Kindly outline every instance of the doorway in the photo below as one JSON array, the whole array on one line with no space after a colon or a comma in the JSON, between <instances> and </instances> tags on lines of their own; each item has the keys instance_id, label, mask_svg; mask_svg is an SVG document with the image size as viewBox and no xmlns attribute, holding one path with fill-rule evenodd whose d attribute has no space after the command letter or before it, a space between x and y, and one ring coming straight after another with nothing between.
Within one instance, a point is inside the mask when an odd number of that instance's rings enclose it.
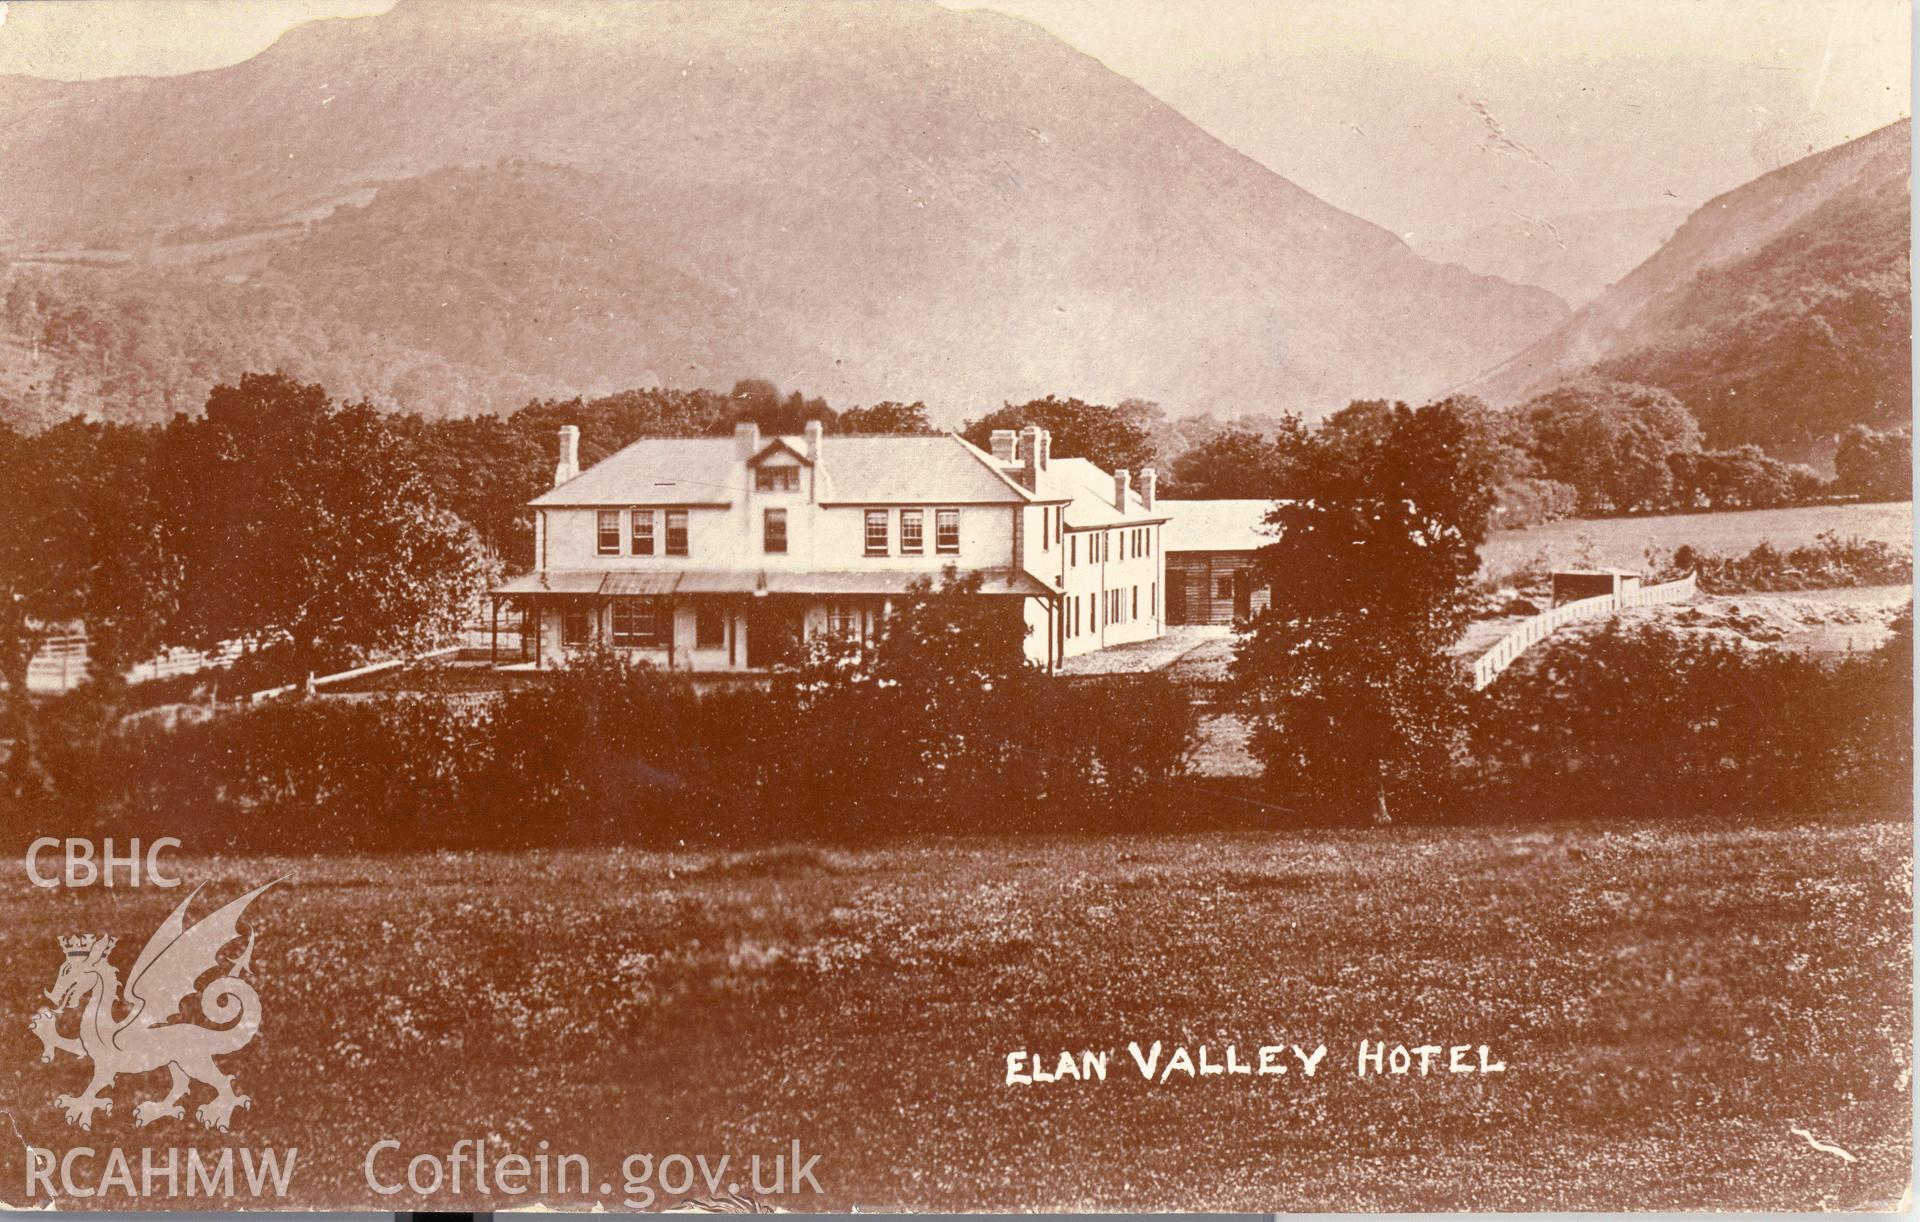
<instances>
[{"instance_id":1,"label":"doorway","mask_svg":"<svg viewBox=\"0 0 1920 1222\"><path fill-rule=\"evenodd\" d=\"M765 669L797 660L803 635L802 608L770 599L760 599L752 603L747 616L747 667L755 669Z\"/></svg>"}]
</instances>

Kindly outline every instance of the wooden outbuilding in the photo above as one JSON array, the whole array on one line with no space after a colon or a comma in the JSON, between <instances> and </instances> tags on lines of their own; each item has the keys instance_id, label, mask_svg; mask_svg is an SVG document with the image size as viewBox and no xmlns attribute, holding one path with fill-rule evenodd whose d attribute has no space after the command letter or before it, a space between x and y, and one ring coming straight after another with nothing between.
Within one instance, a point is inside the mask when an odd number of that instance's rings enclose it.
<instances>
[{"instance_id":1,"label":"wooden outbuilding","mask_svg":"<svg viewBox=\"0 0 1920 1222\"><path fill-rule=\"evenodd\" d=\"M1274 540L1264 520L1275 502L1262 499L1224 500L1162 500L1158 504L1166 515L1167 620L1169 624L1204 624L1228 626L1262 612L1270 602L1270 590L1255 574L1255 554Z\"/></svg>"}]
</instances>

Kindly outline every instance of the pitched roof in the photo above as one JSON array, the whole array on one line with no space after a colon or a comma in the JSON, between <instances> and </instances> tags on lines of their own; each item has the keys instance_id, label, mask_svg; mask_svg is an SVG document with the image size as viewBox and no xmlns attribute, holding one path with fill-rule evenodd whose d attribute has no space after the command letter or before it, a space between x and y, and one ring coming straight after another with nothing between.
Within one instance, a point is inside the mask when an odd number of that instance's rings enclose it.
<instances>
[{"instance_id":1,"label":"pitched roof","mask_svg":"<svg viewBox=\"0 0 1920 1222\"><path fill-rule=\"evenodd\" d=\"M735 439L729 437L643 437L565 482L528 502L534 507L648 504L725 504L744 489L745 467L735 458Z\"/></svg>"},{"instance_id":2,"label":"pitched roof","mask_svg":"<svg viewBox=\"0 0 1920 1222\"><path fill-rule=\"evenodd\" d=\"M1156 507L1168 515L1162 542L1164 551L1250 551L1265 547L1275 540L1263 522L1275 502L1265 499L1222 499L1218 500L1161 500Z\"/></svg>"},{"instance_id":3,"label":"pitched roof","mask_svg":"<svg viewBox=\"0 0 1920 1222\"><path fill-rule=\"evenodd\" d=\"M947 503L1016 503L1032 499L1025 490L1001 476L990 460L955 434L937 435L830 435L823 439L820 464L825 474L819 499L824 503L942 502Z\"/></svg>"},{"instance_id":4,"label":"pitched roof","mask_svg":"<svg viewBox=\"0 0 1920 1222\"><path fill-rule=\"evenodd\" d=\"M747 461L749 466L758 466L781 454L788 455L804 465L812 465L802 450L785 437L774 436L770 442L764 446Z\"/></svg>"},{"instance_id":5,"label":"pitched roof","mask_svg":"<svg viewBox=\"0 0 1920 1222\"><path fill-rule=\"evenodd\" d=\"M819 500L824 503L1017 503L1035 498L1002 475L989 458L953 434L945 435L827 435L821 444ZM738 459L734 437L644 437L528 503L534 507L652 504L727 504L747 489L747 466ZM779 442L804 455L803 437L763 437L763 447Z\"/></svg>"},{"instance_id":6,"label":"pitched roof","mask_svg":"<svg viewBox=\"0 0 1920 1222\"><path fill-rule=\"evenodd\" d=\"M1087 459L1053 457L1037 474L1039 500L1066 500L1065 518L1068 528L1103 527L1156 521L1164 517L1164 510L1159 507L1149 511L1137 491L1130 492L1127 501L1128 509L1123 515L1113 504L1114 477Z\"/></svg>"}]
</instances>

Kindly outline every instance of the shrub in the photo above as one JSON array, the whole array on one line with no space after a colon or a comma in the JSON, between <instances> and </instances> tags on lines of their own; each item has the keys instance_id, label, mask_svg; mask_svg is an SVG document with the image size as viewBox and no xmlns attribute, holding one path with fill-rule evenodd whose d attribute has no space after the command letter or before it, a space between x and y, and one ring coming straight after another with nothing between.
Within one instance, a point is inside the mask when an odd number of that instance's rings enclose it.
<instances>
[{"instance_id":1,"label":"shrub","mask_svg":"<svg viewBox=\"0 0 1920 1222\"><path fill-rule=\"evenodd\" d=\"M1579 511L1579 492L1573 486L1556 480L1533 478L1518 478L1496 486L1496 505L1491 525L1495 529L1523 529L1572 517Z\"/></svg>"},{"instance_id":2,"label":"shrub","mask_svg":"<svg viewBox=\"0 0 1920 1222\"><path fill-rule=\"evenodd\" d=\"M1829 530L1818 535L1813 543L1782 551L1765 541L1740 557L1704 551L1686 545L1672 550L1648 548L1646 563L1658 582L1696 573L1701 591L1716 594L1907 584L1912 580L1912 548L1908 545L1854 537L1842 538Z\"/></svg>"},{"instance_id":3,"label":"shrub","mask_svg":"<svg viewBox=\"0 0 1920 1222\"><path fill-rule=\"evenodd\" d=\"M978 685L950 685L940 716L932 716L923 691L855 673L836 683L805 674L699 692L688 679L602 654L503 694L370 694L277 702L170 729L140 725L119 733L77 701L45 731L66 746L54 754L62 834L175 835L204 850L371 851L417 848L516 848L543 844L745 842L775 838L861 838L918 830L992 831L1151 826L1179 813L1164 783L1182 771L1194 717L1184 693L1161 675L1074 686L1022 669Z\"/></svg>"},{"instance_id":4,"label":"shrub","mask_svg":"<svg viewBox=\"0 0 1920 1222\"><path fill-rule=\"evenodd\" d=\"M1653 627L1626 629L1614 623L1590 635L1554 639L1519 664L1478 699L1471 789L1476 804L1504 811L1644 813L1714 811L1745 814L1857 808L1888 810L1911 808L1912 630L1910 611L1897 622L1893 639L1873 655L1829 666L1802 654L1746 647Z\"/></svg>"}]
</instances>

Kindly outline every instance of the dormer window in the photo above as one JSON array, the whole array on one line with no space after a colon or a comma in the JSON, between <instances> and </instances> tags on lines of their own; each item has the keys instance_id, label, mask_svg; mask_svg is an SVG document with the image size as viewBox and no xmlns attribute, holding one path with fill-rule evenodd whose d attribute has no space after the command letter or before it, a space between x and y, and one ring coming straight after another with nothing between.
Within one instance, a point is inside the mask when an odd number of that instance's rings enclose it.
<instances>
[{"instance_id":1,"label":"dormer window","mask_svg":"<svg viewBox=\"0 0 1920 1222\"><path fill-rule=\"evenodd\" d=\"M799 468L792 466L762 466L755 469L755 491L766 492L797 492L799 488Z\"/></svg>"}]
</instances>

